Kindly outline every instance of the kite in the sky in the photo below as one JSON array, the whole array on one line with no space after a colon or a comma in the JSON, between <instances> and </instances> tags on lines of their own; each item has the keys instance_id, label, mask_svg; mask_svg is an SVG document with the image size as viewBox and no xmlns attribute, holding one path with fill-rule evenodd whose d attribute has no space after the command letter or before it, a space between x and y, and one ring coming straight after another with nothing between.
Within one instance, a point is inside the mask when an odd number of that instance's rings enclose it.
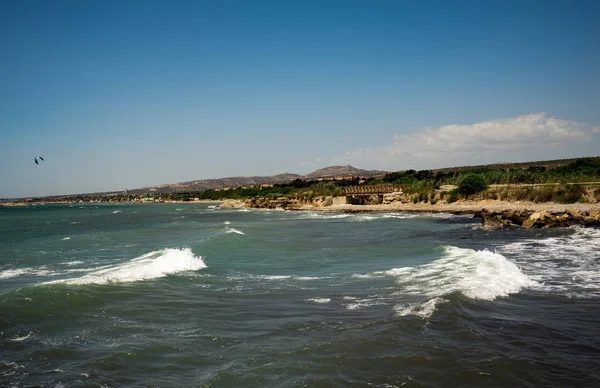
<instances>
[{"instance_id":1,"label":"kite in the sky","mask_svg":"<svg viewBox=\"0 0 600 388\"><path fill-rule=\"evenodd\" d=\"M43 157L39 156L37 156L34 158L34 162L37 164L39 164L39 161L44 161Z\"/></svg>"}]
</instances>

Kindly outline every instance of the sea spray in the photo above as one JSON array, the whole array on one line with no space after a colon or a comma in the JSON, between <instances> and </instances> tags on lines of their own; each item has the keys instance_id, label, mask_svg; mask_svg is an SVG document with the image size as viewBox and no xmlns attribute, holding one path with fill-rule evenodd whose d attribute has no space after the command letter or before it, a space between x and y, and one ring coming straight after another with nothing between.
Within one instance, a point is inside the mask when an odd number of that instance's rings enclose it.
<instances>
[{"instance_id":1,"label":"sea spray","mask_svg":"<svg viewBox=\"0 0 600 388\"><path fill-rule=\"evenodd\" d=\"M600 298L600 229L576 227L568 228L569 234L539 239L529 239L500 246L497 251L511 257L531 279L537 281L536 290L546 292L557 292L568 297L585 298Z\"/></svg>"},{"instance_id":2,"label":"sea spray","mask_svg":"<svg viewBox=\"0 0 600 388\"><path fill-rule=\"evenodd\" d=\"M207 268L201 256L195 256L189 247L184 249L166 249L150 252L127 262L90 272L83 276L78 278L64 279L46 283L89 284L104 284L114 282L133 282L158 278L186 271L194 271Z\"/></svg>"},{"instance_id":3,"label":"sea spray","mask_svg":"<svg viewBox=\"0 0 600 388\"><path fill-rule=\"evenodd\" d=\"M500 254L491 252L487 250L479 251L451 246L444 246L442 257L430 263L414 267L396 268L385 272L389 275L395 276L399 288L398 295L406 295L425 296L431 299L417 307L413 306L400 305L395 308L400 315L412 314L427 317L433 313L437 304L444 302L439 298L458 291L470 299L491 300L519 292L523 288L536 285L536 283L526 275L513 263Z\"/></svg>"}]
</instances>

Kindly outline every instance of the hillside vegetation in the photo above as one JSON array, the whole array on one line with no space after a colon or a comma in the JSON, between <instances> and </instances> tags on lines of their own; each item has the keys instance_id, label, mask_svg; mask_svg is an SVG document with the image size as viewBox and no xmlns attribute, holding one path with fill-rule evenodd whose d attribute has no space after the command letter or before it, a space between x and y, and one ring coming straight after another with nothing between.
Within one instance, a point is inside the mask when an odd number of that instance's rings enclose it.
<instances>
[{"instance_id":1,"label":"hillside vegetation","mask_svg":"<svg viewBox=\"0 0 600 388\"><path fill-rule=\"evenodd\" d=\"M209 190L199 193L177 193L171 198L182 199L194 195L201 199L219 200L258 197L272 198L293 196L298 197L329 196L343 195L345 186L385 184L400 185L405 193L413 195L413 202L429 202L434 203L440 200L451 202L465 198L482 199L529 200L537 202L553 201L567 203L582 201L597 201L600 197L600 188L591 191L576 183L585 182L600 182L600 158L581 158L564 165L552 168L536 165L514 168L501 168L493 165L451 170L410 170L388 173L382 176L362 179L358 177L344 180L320 181L297 179L289 183L275 185L265 188L240 188L228 190ZM445 186L456 186L447 192L441 189Z\"/></svg>"}]
</instances>

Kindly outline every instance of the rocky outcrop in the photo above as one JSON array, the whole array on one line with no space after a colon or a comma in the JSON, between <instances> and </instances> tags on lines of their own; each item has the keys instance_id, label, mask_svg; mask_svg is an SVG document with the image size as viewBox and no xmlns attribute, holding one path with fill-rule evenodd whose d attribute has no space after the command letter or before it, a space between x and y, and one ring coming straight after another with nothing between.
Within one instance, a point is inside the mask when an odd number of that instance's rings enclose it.
<instances>
[{"instance_id":1,"label":"rocky outcrop","mask_svg":"<svg viewBox=\"0 0 600 388\"><path fill-rule=\"evenodd\" d=\"M327 207L333 205L333 197L327 196L319 196L311 198L292 198L288 197L270 198L257 197L240 200L225 200L221 205L222 208L246 208L269 209L279 209L290 210L299 209L307 205L317 208Z\"/></svg>"},{"instance_id":2,"label":"rocky outcrop","mask_svg":"<svg viewBox=\"0 0 600 388\"><path fill-rule=\"evenodd\" d=\"M391 193L387 193L383 195L383 199L382 204L389 204L401 202L408 202L408 200L406 200L406 195L400 190L401 191L396 191Z\"/></svg>"},{"instance_id":3,"label":"rocky outcrop","mask_svg":"<svg viewBox=\"0 0 600 388\"><path fill-rule=\"evenodd\" d=\"M600 211L584 212L579 212L568 209L562 212L555 212L543 211L535 212L531 210L520 210L490 211L483 209L474 216L481 218L483 227L487 229L498 229L508 227L540 228L563 227L574 225L589 226L600 226Z\"/></svg>"}]
</instances>

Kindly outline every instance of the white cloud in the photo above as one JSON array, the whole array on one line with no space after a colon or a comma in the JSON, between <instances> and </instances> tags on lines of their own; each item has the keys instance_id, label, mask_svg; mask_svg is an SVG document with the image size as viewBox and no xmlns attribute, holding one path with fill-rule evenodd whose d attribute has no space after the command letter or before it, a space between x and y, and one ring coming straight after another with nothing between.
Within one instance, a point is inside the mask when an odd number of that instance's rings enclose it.
<instances>
[{"instance_id":1,"label":"white cloud","mask_svg":"<svg viewBox=\"0 0 600 388\"><path fill-rule=\"evenodd\" d=\"M375 168L393 171L411 168L419 169L490 163L508 161L529 161L543 159L553 159L576 156L587 156L581 154L581 146L598 139L600 128L588 124L553 118L544 113L536 113L512 118L492 120L469 125L448 125L437 128L425 128L415 133L407 135L395 135L392 139L391 144L357 149L332 158L333 164L350 164L364 168Z\"/></svg>"}]
</instances>

